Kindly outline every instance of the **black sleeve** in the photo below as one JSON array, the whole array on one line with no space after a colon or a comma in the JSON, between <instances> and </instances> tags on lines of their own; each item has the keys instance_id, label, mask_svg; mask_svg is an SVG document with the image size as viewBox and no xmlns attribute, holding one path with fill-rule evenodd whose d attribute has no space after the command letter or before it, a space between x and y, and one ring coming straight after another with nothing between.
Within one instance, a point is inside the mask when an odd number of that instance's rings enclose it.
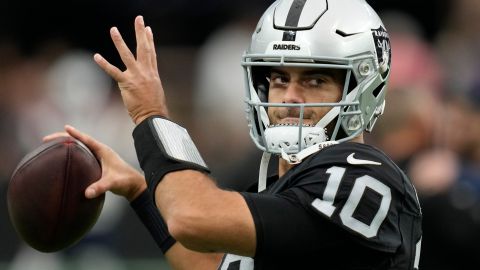
<instances>
[{"instance_id":1,"label":"black sleeve","mask_svg":"<svg viewBox=\"0 0 480 270\"><path fill-rule=\"evenodd\" d=\"M290 269L309 269L313 263L317 264L321 262L322 268L327 269L335 268L343 264L353 263L360 264L364 261L372 265L390 255L358 244L340 227L315 213L309 209L304 209L293 191L286 191L280 194L268 194L242 193L252 213L256 227L257 247L255 257L255 265L263 267L268 266L267 269L286 269L282 257L288 257L295 265L289 265ZM350 262L340 262L331 258L337 258L339 254L348 255ZM279 268L270 268L275 265Z\"/></svg>"},{"instance_id":2,"label":"black sleeve","mask_svg":"<svg viewBox=\"0 0 480 270\"><path fill-rule=\"evenodd\" d=\"M321 235L322 241L311 244L327 246L334 242L338 243L339 239L338 232L339 230L310 213L297 201L293 192L288 191L281 194L266 194L244 193L242 194L245 198L254 217L255 225L257 229L257 255L270 256L277 256L280 254L291 255L296 252L305 254L306 250L302 250L302 246L313 241L313 238L318 239Z\"/></svg>"}]
</instances>

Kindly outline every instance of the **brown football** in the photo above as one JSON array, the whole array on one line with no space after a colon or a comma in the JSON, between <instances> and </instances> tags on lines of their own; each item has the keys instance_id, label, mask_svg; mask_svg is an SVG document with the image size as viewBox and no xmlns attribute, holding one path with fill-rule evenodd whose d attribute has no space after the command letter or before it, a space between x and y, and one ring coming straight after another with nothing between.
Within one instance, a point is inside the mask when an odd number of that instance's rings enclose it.
<instances>
[{"instance_id":1,"label":"brown football","mask_svg":"<svg viewBox=\"0 0 480 270\"><path fill-rule=\"evenodd\" d=\"M92 200L85 198L84 193L87 186L101 178L101 167L98 161L89 149L79 141L70 137L62 137L42 144L36 149L26 155L18 164L12 175L8 186L7 197L7 202L10 219L19 236L28 244L36 250L44 252L55 252L74 245L86 235L96 222L102 210L105 198L105 194Z\"/></svg>"}]
</instances>

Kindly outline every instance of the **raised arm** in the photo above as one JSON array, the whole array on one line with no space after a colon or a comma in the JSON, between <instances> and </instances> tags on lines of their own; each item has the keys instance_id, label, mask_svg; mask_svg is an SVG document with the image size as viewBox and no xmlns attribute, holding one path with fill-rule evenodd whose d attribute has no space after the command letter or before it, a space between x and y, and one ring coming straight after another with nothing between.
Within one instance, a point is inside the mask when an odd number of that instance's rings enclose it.
<instances>
[{"instance_id":1,"label":"raised arm","mask_svg":"<svg viewBox=\"0 0 480 270\"><path fill-rule=\"evenodd\" d=\"M142 164L148 164L143 166L149 187L155 195L156 204L167 224L170 232L182 245L193 251L206 252L226 252L250 256L254 256L256 243L255 228L252 216L244 198L237 192L226 191L217 187L212 179L202 170L197 170L195 166L184 166L179 169L168 169L172 162L179 162L167 154L164 149L170 145L158 146L159 136L166 135L171 135L169 130L163 131L152 128L152 123L148 122L155 118L165 121L169 118L168 109L157 66L155 47L151 27L145 27L142 15L135 18L135 27L137 47L136 57L126 45L117 29L113 27L110 32L113 41L127 70L123 71L111 64L99 54L95 54L94 58L98 65L117 82L126 108L137 127L135 133L143 132L139 137L149 136L154 138L150 141L137 143L140 139L135 138L137 153ZM91 188L91 196L95 196L102 191L94 184ZM175 248L166 253L171 261L177 256ZM152 173L160 176L156 179L150 179ZM183 146L183 141L171 143ZM158 174L159 170L167 170L165 174ZM148 174L145 170L148 166ZM142 129L142 125L147 127Z\"/></svg>"}]
</instances>

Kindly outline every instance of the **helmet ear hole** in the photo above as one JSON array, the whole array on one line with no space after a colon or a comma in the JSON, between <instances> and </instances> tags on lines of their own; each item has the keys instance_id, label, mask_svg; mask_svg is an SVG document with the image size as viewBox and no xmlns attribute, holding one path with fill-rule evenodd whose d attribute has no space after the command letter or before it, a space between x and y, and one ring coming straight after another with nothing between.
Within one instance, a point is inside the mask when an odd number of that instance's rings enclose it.
<instances>
[{"instance_id":1,"label":"helmet ear hole","mask_svg":"<svg viewBox=\"0 0 480 270\"><path fill-rule=\"evenodd\" d=\"M264 102L268 102L268 88L264 84L260 84L255 88L257 89L257 93L260 100L260 101Z\"/></svg>"},{"instance_id":2,"label":"helmet ear hole","mask_svg":"<svg viewBox=\"0 0 480 270\"><path fill-rule=\"evenodd\" d=\"M350 78L349 77L348 88L348 93L349 93L354 89L356 88L358 83L357 84L357 80L353 74L355 73L353 72L352 71Z\"/></svg>"},{"instance_id":3,"label":"helmet ear hole","mask_svg":"<svg viewBox=\"0 0 480 270\"><path fill-rule=\"evenodd\" d=\"M340 124L340 125L336 134L336 136L333 136L333 134L339 120L339 116L336 116L330 123L326 128L326 132L327 136L333 140L339 140L348 137L348 135L346 131L344 129L343 125ZM344 108L344 112L347 112L348 110L348 106Z\"/></svg>"},{"instance_id":4,"label":"helmet ear hole","mask_svg":"<svg viewBox=\"0 0 480 270\"><path fill-rule=\"evenodd\" d=\"M251 68L253 86L254 86L260 100L260 101L264 102L268 102L268 97L269 81L266 79L270 77L270 67L258 66Z\"/></svg>"},{"instance_id":5,"label":"helmet ear hole","mask_svg":"<svg viewBox=\"0 0 480 270\"><path fill-rule=\"evenodd\" d=\"M373 96L376 98L377 98L383 88L384 88L385 84L386 83L382 83L376 87L372 92Z\"/></svg>"}]
</instances>

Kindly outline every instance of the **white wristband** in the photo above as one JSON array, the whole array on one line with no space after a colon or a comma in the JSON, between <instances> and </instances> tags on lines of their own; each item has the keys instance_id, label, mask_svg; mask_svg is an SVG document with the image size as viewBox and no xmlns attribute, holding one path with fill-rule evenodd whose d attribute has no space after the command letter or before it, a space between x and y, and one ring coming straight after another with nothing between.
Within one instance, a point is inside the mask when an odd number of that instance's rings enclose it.
<instances>
[{"instance_id":1,"label":"white wristband","mask_svg":"<svg viewBox=\"0 0 480 270\"><path fill-rule=\"evenodd\" d=\"M151 120L155 129L157 138L159 139L166 153L172 158L181 161L191 162L192 163L197 164L203 167L207 167L199 152L191 138L188 133L186 129L173 122L166 119L160 118L155 118Z\"/></svg>"}]
</instances>

